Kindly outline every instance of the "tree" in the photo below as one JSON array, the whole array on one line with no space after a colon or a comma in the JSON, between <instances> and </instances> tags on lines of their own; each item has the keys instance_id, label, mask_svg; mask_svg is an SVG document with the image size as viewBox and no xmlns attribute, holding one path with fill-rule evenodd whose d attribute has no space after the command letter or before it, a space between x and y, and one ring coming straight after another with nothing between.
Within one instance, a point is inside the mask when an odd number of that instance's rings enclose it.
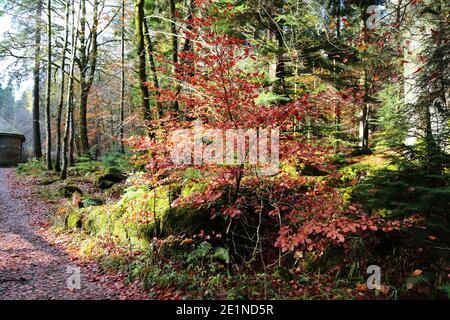
<instances>
[{"instance_id":1,"label":"tree","mask_svg":"<svg viewBox=\"0 0 450 320\"><path fill-rule=\"evenodd\" d=\"M51 121L51 97L52 75L52 13L52 4L51 0L47 0L47 13L48 17L47 32L47 80L46 105L45 109L46 115L46 134L47 138L46 147L46 152L47 170L53 170L52 157L52 144Z\"/></svg>"},{"instance_id":2,"label":"tree","mask_svg":"<svg viewBox=\"0 0 450 320\"><path fill-rule=\"evenodd\" d=\"M59 99L57 108L56 125L56 142L57 146L56 151L56 155L55 170L59 173L61 170L61 164L62 142L62 132L61 130L62 114L64 102L65 89L66 79L65 71L66 67L66 57L68 45L70 16L70 11L74 4L73 0L66 0L65 6L64 40L61 51L60 74Z\"/></svg>"},{"instance_id":3,"label":"tree","mask_svg":"<svg viewBox=\"0 0 450 320\"><path fill-rule=\"evenodd\" d=\"M448 160L445 152L448 148L449 126L450 113L448 103L448 85L450 77L449 61L450 51L450 44L448 40L450 35L450 29L447 22L449 9L448 3L442 1L437 1L431 4L424 3L420 22L421 28L425 33L421 40L418 55L418 69L414 71L414 75L417 79L415 90L417 101L412 105L412 109L418 122L414 125L418 131L419 145L423 143L425 148L425 159L424 163L426 170L429 174L441 175Z\"/></svg>"},{"instance_id":4,"label":"tree","mask_svg":"<svg viewBox=\"0 0 450 320\"><path fill-rule=\"evenodd\" d=\"M161 118L163 114L163 111L158 99L160 95L160 85L156 68L154 48L147 20L145 18L143 23L146 42L147 48L147 52L150 64L150 68L152 72L153 87L154 89L156 99L155 100L155 106L156 112Z\"/></svg>"},{"instance_id":5,"label":"tree","mask_svg":"<svg viewBox=\"0 0 450 320\"><path fill-rule=\"evenodd\" d=\"M90 151L88 135L87 116L87 108L89 93L91 89L96 71L98 58L98 38L99 12L98 10L99 4L98 0L94 0L93 5L93 22L88 36L86 36L87 19L86 8L86 0L81 0L80 40L80 49L79 47L80 56L77 60L80 71L80 82L79 123L80 153L85 156L90 156Z\"/></svg>"},{"instance_id":6,"label":"tree","mask_svg":"<svg viewBox=\"0 0 450 320\"><path fill-rule=\"evenodd\" d=\"M144 0L135 0L135 29L136 45L138 53L139 61L138 71L139 77L139 84L141 99L141 106L144 116L144 120L148 121L152 119L152 115L150 107L150 99L148 87L146 85L147 81L146 62L146 55L144 35L144 21L145 17L144 8L145 3Z\"/></svg>"},{"instance_id":7,"label":"tree","mask_svg":"<svg viewBox=\"0 0 450 320\"><path fill-rule=\"evenodd\" d=\"M72 12L71 35L71 55L68 87L67 91L66 108L65 130L64 133L62 153L62 162L61 179L67 179L67 172L71 159L71 155L73 154L74 126L73 110L74 102L74 89L75 75L76 55L76 51L79 34L79 18L81 10L81 1L79 6L77 18L75 18L75 10L74 1L72 0Z\"/></svg>"},{"instance_id":8,"label":"tree","mask_svg":"<svg viewBox=\"0 0 450 320\"><path fill-rule=\"evenodd\" d=\"M121 28L121 86L120 109L120 130L119 137L120 147L121 153L125 153L124 134L124 117L125 95L125 0L122 0L121 7L121 24L120 22Z\"/></svg>"},{"instance_id":9,"label":"tree","mask_svg":"<svg viewBox=\"0 0 450 320\"><path fill-rule=\"evenodd\" d=\"M42 0L37 0L35 4L35 9L36 13L35 18L35 47L34 58L33 81L33 125L33 150L35 158L41 158L42 156L41 134L40 127L40 86L41 52L41 40L42 18Z\"/></svg>"},{"instance_id":10,"label":"tree","mask_svg":"<svg viewBox=\"0 0 450 320\"><path fill-rule=\"evenodd\" d=\"M176 0L168 0L169 2L170 27L171 32L172 50L172 58L173 72L175 75L177 71L178 57L178 30L177 26L176 7ZM176 99L173 103L173 107L175 111L179 111L178 101L177 103ZM175 82L176 92L179 92L179 85L174 78Z\"/></svg>"}]
</instances>

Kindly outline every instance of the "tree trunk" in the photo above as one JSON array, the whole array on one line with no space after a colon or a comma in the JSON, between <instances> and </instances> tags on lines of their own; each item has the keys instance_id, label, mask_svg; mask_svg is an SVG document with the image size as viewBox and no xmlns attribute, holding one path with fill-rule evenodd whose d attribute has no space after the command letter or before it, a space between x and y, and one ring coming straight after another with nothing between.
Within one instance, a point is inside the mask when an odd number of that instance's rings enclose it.
<instances>
[{"instance_id":1,"label":"tree trunk","mask_svg":"<svg viewBox=\"0 0 450 320\"><path fill-rule=\"evenodd\" d=\"M365 90L364 99L363 105L360 112L359 125L360 142L360 146L363 152L369 151L369 95L368 74L367 67L364 71L364 86Z\"/></svg>"},{"instance_id":2,"label":"tree trunk","mask_svg":"<svg viewBox=\"0 0 450 320\"><path fill-rule=\"evenodd\" d=\"M122 13L121 20L121 90L120 113L120 131L119 135L120 145L120 150L123 155L125 153L124 136L124 115L125 93L125 0L122 0L121 9Z\"/></svg>"},{"instance_id":3,"label":"tree trunk","mask_svg":"<svg viewBox=\"0 0 450 320\"><path fill-rule=\"evenodd\" d=\"M69 78L67 97L66 106L66 112L65 129L63 142L63 150L62 154L63 166L61 172L61 179L67 179L67 172L69 165L69 158L68 156L69 148L73 139L73 135L71 133L73 126L73 110L74 78L74 73L76 56L76 52L78 37L78 29L75 25L75 21L79 22L79 13L77 19L75 19L75 15L74 0L72 0L72 35L71 58ZM81 2L80 4L79 11L81 8Z\"/></svg>"},{"instance_id":4,"label":"tree trunk","mask_svg":"<svg viewBox=\"0 0 450 320\"><path fill-rule=\"evenodd\" d=\"M338 40L341 40L341 16L340 3L338 3L336 10L336 36Z\"/></svg>"},{"instance_id":5,"label":"tree trunk","mask_svg":"<svg viewBox=\"0 0 450 320\"><path fill-rule=\"evenodd\" d=\"M51 4L51 0L47 0L48 27L47 34L48 39L47 48L47 81L46 110L46 134L47 136L46 151L47 170L53 170L52 159L52 145L51 122L51 79L52 65L51 67L52 59L52 27L51 25L52 21Z\"/></svg>"},{"instance_id":6,"label":"tree trunk","mask_svg":"<svg viewBox=\"0 0 450 320\"><path fill-rule=\"evenodd\" d=\"M88 97L89 91L84 83L81 87L81 91L79 109L79 125L80 151L82 156L90 157L90 148L88 139L87 116L87 109Z\"/></svg>"},{"instance_id":7,"label":"tree trunk","mask_svg":"<svg viewBox=\"0 0 450 320\"><path fill-rule=\"evenodd\" d=\"M369 101L369 83L368 66L364 65L364 72L362 78L364 89L364 100L363 105L361 108L359 121L360 145L363 152L367 152L369 149L369 120L370 116ZM364 3L361 7L361 17L360 24L361 32L364 33L368 31L366 24L367 18L368 18L367 11L368 4ZM364 64L364 57L362 63Z\"/></svg>"},{"instance_id":8,"label":"tree trunk","mask_svg":"<svg viewBox=\"0 0 450 320\"><path fill-rule=\"evenodd\" d=\"M139 83L141 94L141 104L144 115L144 120L149 121L152 119L149 101L149 91L146 85L147 80L146 67L146 59L145 44L143 32L144 10L144 0L136 0L135 5L135 30L137 45L137 49L139 57Z\"/></svg>"},{"instance_id":9,"label":"tree trunk","mask_svg":"<svg viewBox=\"0 0 450 320\"><path fill-rule=\"evenodd\" d=\"M87 19L86 6L86 0L82 0L81 3L80 38L80 58L78 62L80 69L80 90L79 113L79 134L80 152L82 156L90 157L90 149L88 135L87 114L88 98L94 79L97 65L98 45L97 41L98 33L99 16L98 9L98 0L94 0L93 5L93 23L88 39L86 36L86 23ZM89 45L87 45L87 40L89 40ZM90 53L86 51L90 49Z\"/></svg>"},{"instance_id":10,"label":"tree trunk","mask_svg":"<svg viewBox=\"0 0 450 320\"><path fill-rule=\"evenodd\" d=\"M156 66L154 58L154 53L153 44L150 35L148 25L146 20L144 20L144 31L147 44L147 53L149 57L150 64L150 68L152 72L153 78L153 85L155 89L155 101L156 111L160 119L163 115L163 112L160 104L158 100L158 98L160 95L160 90L159 81L157 73Z\"/></svg>"},{"instance_id":11,"label":"tree trunk","mask_svg":"<svg viewBox=\"0 0 450 320\"><path fill-rule=\"evenodd\" d=\"M178 72L178 68L175 66L178 62L178 38L176 20L176 5L175 0L169 0L169 11L171 23L171 27L172 49L172 56L173 70L174 84L177 94L181 89L176 78L176 73ZM177 100L175 100L173 105L174 111L179 111L179 105Z\"/></svg>"},{"instance_id":12,"label":"tree trunk","mask_svg":"<svg viewBox=\"0 0 450 320\"><path fill-rule=\"evenodd\" d=\"M75 128L74 113L75 113L73 109L74 108L74 104L72 101L72 109L70 115L70 130L69 141L68 160L68 164L71 168L74 164L74 160L75 140Z\"/></svg>"},{"instance_id":13,"label":"tree trunk","mask_svg":"<svg viewBox=\"0 0 450 320\"><path fill-rule=\"evenodd\" d=\"M193 25L188 21L193 19L195 14L196 9L196 5L194 0L190 0L188 6L187 19L186 17L187 22L188 20L186 28L189 32L193 32ZM188 38L187 37L183 46L182 52L188 52L192 50L193 46L192 41ZM176 84L176 95L178 96L182 90L182 86L180 84ZM194 65L192 61L186 60L188 61L184 60L180 63L189 65L190 67L194 67ZM194 76L194 72L193 71L189 73L190 76ZM176 108L179 112L179 107L177 104ZM179 60L178 58L177 56L177 60ZM184 114L183 117L185 116Z\"/></svg>"},{"instance_id":14,"label":"tree trunk","mask_svg":"<svg viewBox=\"0 0 450 320\"><path fill-rule=\"evenodd\" d=\"M42 158L42 146L41 142L40 121L40 75L41 47L41 34L42 20L41 22L42 14L42 0L37 0L36 6L35 35L35 51L34 55L33 84L33 108L32 112L33 116L33 150L35 158Z\"/></svg>"},{"instance_id":15,"label":"tree trunk","mask_svg":"<svg viewBox=\"0 0 450 320\"><path fill-rule=\"evenodd\" d=\"M62 112L64 103L65 85L65 69L66 55L68 44L69 29L70 7L70 0L67 0L66 4L65 13L65 25L64 42L63 47L61 51L61 59L60 74L61 82L60 87L59 100L57 110L56 128L57 142L55 169L57 172L61 172L61 162L62 140L61 124L62 118Z\"/></svg>"},{"instance_id":16,"label":"tree trunk","mask_svg":"<svg viewBox=\"0 0 450 320\"><path fill-rule=\"evenodd\" d=\"M369 111L368 104L364 102L364 106L362 108L360 115L360 146L363 152L364 151L368 151L369 147L369 128L368 124L369 116Z\"/></svg>"},{"instance_id":17,"label":"tree trunk","mask_svg":"<svg viewBox=\"0 0 450 320\"><path fill-rule=\"evenodd\" d=\"M275 93L282 95L286 93L286 85L285 81L286 75L286 67L285 58L286 48L284 36L283 25L283 20L271 19L269 23L270 23L270 28L276 39L278 46L277 58L276 71L277 84L275 87ZM283 14L284 1L276 1L275 6L275 17Z\"/></svg>"}]
</instances>

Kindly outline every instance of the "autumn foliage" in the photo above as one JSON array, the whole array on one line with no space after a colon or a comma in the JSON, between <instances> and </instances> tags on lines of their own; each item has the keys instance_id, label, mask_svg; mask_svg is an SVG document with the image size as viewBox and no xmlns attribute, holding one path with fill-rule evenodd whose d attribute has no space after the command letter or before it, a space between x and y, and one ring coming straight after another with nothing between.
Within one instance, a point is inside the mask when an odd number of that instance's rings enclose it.
<instances>
[{"instance_id":1,"label":"autumn foliage","mask_svg":"<svg viewBox=\"0 0 450 320\"><path fill-rule=\"evenodd\" d=\"M214 9L202 7L204 11L201 18L194 18L187 22L192 28L184 30L184 37L193 49L179 53L179 63L173 66L167 61L162 71L169 73L174 70L175 87L160 90L156 99L169 110L176 101L179 110L168 113L166 117L149 122L149 137L134 137L129 140L135 151L146 152L139 160L147 165L149 179L159 185L181 183L185 166L176 166L170 160L170 150L174 146L168 138L172 130L183 128L193 128L198 120L207 128L223 129L242 128L277 128L281 130L280 153L281 163L294 168L295 174L289 174L282 170L277 175L268 177L257 175L254 165L196 165L208 186L207 191L194 193L187 197L180 196L172 202L172 207L205 208L210 211L211 221L218 219L225 221L226 228L219 231L225 235L221 241L246 261L254 261L256 253L265 250L264 256L270 259L276 259L275 251L301 253L311 251L321 255L328 245L346 246L348 235L369 236L379 230L387 232L400 228L399 222L387 222L377 217L368 216L357 204L350 205L345 203L333 185L314 177L307 177L301 174L303 168L310 167L322 172L333 172L333 164L330 158L332 147L325 140L307 139L295 130L295 125L306 118L318 120L332 117L337 111L362 99L361 91L351 89L340 92L327 92L316 94L304 94L289 102L266 105L256 103L258 96L266 90L263 83L264 74L247 65L258 65L258 57L254 48L244 40L215 31ZM156 89L147 84L152 91Z\"/></svg>"}]
</instances>

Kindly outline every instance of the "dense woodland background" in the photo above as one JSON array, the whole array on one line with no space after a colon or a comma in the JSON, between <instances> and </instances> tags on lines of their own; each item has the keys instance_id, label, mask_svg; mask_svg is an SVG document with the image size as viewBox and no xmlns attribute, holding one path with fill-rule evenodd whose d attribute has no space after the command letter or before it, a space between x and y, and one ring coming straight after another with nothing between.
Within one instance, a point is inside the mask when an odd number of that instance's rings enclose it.
<instances>
[{"instance_id":1,"label":"dense woodland background","mask_svg":"<svg viewBox=\"0 0 450 320\"><path fill-rule=\"evenodd\" d=\"M449 293L449 112L449 2L438 0L265 0L66 0L0 0L0 14L11 18L12 24L0 41L4 85L0 89L0 130L21 132L27 136L30 161L17 169L20 174L38 176L45 197L55 200L54 229L69 234L82 254L102 261L106 268L121 269L167 297L222 298L445 298ZM206 128L280 128L280 173L263 177L252 163L219 165L204 163L189 167L170 164L170 131L193 127L199 118ZM382 284L372 291L364 284L368 265L379 265L383 272ZM33 89L18 99L16 93L25 79L33 80Z\"/></svg>"}]
</instances>

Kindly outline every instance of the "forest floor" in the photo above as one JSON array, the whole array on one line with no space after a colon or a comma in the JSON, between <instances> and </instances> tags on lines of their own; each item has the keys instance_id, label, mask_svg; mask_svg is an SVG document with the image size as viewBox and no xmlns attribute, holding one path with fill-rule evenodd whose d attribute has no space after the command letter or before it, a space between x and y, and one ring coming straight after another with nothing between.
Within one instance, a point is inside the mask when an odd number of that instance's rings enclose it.
<instances>
[{"instance_id":1,"label":"forest floor","mask_svg":"<svg viewBox=\"0 0 450 320\"><path fill-rule=\"evenodd\" d=\"M64 245L65 241L59 236L57 237L48 232L48 218L51 213L51 204L34 196L28 180L16 179L14 169L0 168L0 300L34 299L41 300L67 300L78 299L89 300L106 299L110 300L123 299L144 299L148 296L140 289L137 283L125 285L125 276L121 274L107 274L100 272L100 268L93 262L82 261L68 251ZM79 270L81 276L80 289L69 289L74 270Z\"/></svg>"},{"instance_id":2,"label":"forest floor","mask_svg":"<svg viewBox=\"0 0 450 320\"><path fill-rule=\"evenodd\" d=\"M352 240L351 259L347 259L347 252L332 247L325 258L314 261L305 259L293 268L283 266L265 271L230 269L225 271L223 263L214 259L210 250L203 254L200 250L204 241L196 246L185 247L181 250L155 256L153 252L134 246L127 233L132 227L123 228L123 205L138 213L151 198L147 189L127 188L127 182L118 183L108 190L102 190L97 183L113 165L105 162L91 161L80 162L75 165L69 178L63 182L56 174L47 171L44 162L31 161L14 169L0 168L0 299L130 299L134 300L151 299L355 299L445 299L450 292L449 253L450 233L443 216L430 215L426 218L414 215L409 218L411 226L384 238L381 233L365 242ZM378 177L378 169L388 165L377 155L372 156L348 158L342 172L351 182L342 186L355 188L352 184L360 175ZM367 265L382 266L382 287L376 291L367 289ZM73 279L73 268L80 268L81 290L68 289L68 280ZM77 191L66 196L60 192L69 186L78 187L85 201L101 200L101 204L83 204ZM367 195L366 188L373 188L371 184L358 191L377 204L387 205L384 194L376 199L372 193ZM100 229L88 223L86 217L95 217ZM127 238L122 240L118 233L124 230ZM398 188L388 193L402 194ZM195 254L201 257L188 262ZM404 188L412 190L409 184ZM132 181L139 186L139 181Z\"/></svg>"}]
</instances>

